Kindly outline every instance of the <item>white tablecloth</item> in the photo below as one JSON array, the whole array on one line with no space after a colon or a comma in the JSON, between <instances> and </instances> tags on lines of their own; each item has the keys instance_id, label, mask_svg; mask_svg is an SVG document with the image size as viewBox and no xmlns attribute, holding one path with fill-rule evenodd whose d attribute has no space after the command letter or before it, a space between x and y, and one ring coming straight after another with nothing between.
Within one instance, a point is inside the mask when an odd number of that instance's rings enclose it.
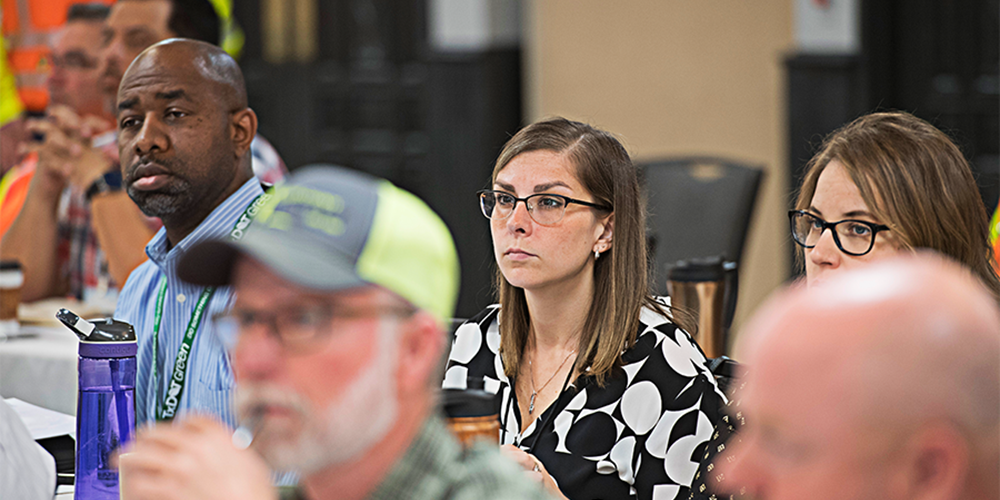
<instances>
[{"instance_id":1,"label":"white tablecloth","mask_svg":"<svg viewBox=\"0 0 1000 500\"><path fill-rule=\"evenodd\" d=\"M22 326L20 333L27 333L31 335L12 337L0 342L0 394L4 397L14 397L39 406L71 415L76 414L78 338L65 327Z\"/></svg>"}]
</instances>

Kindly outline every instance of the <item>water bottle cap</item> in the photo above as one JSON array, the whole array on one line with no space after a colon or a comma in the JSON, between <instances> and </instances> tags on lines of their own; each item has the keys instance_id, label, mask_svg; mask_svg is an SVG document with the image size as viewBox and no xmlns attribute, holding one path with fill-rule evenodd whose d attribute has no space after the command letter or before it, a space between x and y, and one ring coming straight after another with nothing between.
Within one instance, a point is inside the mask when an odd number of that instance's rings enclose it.
<instances>
[{"instance_id":1,"label":"water bottle cap","mask_svg":"<svg viewBox=\"0 0 1000 500\"><path fill-rule=\"evenodd\" d=\"M133 327L131 324L111 318L104 318L91 321L94 327L92 331L85 340L92 342L136 342L136 335Z\"/></svg>"},{"instance_id":2,"label":"water bottle cap","mask_svg":"<svg viewBox=\"0 0 1000 500\"><path fill-rule=\"evenodd\" d=\"M137 342L133 340L121 342L103 341L97 342L81 341L79 344L79 356L89 358L123 358L136 356L137 352Z\"/></svg>"},{"instance_id":3,"label":"water bottle cap","mask_svg":"<svg viewBox=\"0 0 1000 500\"><path fill-rule=\"evenodd\" d=\"M94 327L87 337L80 341L79 353L81 357L98 358L118 358L135 356L137 351L137 342L134 328L128 323L110 318L91 321Z\"/></svg>"}]
</instances>

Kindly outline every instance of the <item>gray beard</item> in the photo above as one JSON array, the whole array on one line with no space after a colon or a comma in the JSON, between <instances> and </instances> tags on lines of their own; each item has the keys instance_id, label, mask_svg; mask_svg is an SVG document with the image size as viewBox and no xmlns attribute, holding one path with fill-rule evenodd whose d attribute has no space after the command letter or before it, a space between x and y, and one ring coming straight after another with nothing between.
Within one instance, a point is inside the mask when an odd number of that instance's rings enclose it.
<instances>
[{"instance_id":1,"label":"gray beard","mask_svg":"<svg viewBox=\"0 0 1000 500\"><path fill-rule=\"evenodd\" d=\"M253 446L273 470L294 471L308 475L329 466L344 463L359 457L384 437L396 421L398 410L395 382L398 318L384 318L379 324L379 341L374 359L358 374L338 400L318 411L300 396L272 386L257 388L249 387L241 390L237 385L237 404L241 414L246 414L246 410L273 397L294 408L302 418L302 427L297 434L267 439L265 426L261 433L263 439L254 439Z\"/></svg>"}]
</instances>

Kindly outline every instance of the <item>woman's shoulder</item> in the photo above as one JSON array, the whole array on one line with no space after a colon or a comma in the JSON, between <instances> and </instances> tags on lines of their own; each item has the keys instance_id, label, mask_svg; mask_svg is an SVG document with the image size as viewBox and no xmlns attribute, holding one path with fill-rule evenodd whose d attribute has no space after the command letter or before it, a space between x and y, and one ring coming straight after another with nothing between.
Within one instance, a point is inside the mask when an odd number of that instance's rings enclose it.
<instances>
[{"instance_id":1,"label":"woman's shoulder","mask_svg":"<svg viewBox=\"0 0 1000 500\"><path fill-rule=\"evenodd\" d=\"M625 392L633 390L643 394L655 392L656 396L649 395L650 402L658 398L664 405L661 409L679 410L683 408L699 408L712 425L717 419L718 409L724 397L707 365L707 361L700 347L690 335L669 319L669 298L656 297L656 303L663 307L646 307L642 311L637 339L634 345L622 354L622 368L625 374ZM640 384L642 389L632 389Z\"/></svg>"},{"instance_id":2,"label":"woman's shoulder","mask_svg":"<svg viewBox=\"0 0 1000 500\"><path fill-rule=\"evenodd\" d=\"M689 376L696 376L708 371L705 367L706 359L700 347L691 335L671 320L668 314L670 303L669 297L653 297L658 307L647 305L640 312L639 329L635 344L623 354L623 362L628 363L651 357L659 361L663 361L676 372Z\"/></svg>"},{"instance_id":3,"label":"woman's shoulder","mask_svg":"<svg viewBox=\"0 0 1000 500\"><path fill-rule=\"evenodd\" d=\"M669 296L652 296L654 304L645 304L640 311L640 335L645 329L652 328L661 330L668 330L679 329L668 314L671 307L671 300Z\"/></svg>"},{"instance_id":4,"label":"woman's shoulder","mask_svg":"<svg viewBox=\"0 0 1000 500\"><path fill-rule=\"evenodd\" d=\"M478 351L484 340L489 344L496 344L497 349L492 349L498 353L499 343L499 329L498 322L499 304L494 304L487 307L472 317L460 324L455 330L452 348L452 355L457 354L456 349L460 352L472 350Z\"/></svg>"},{"instance_id":5,"label":"woman's shoulder","mask_svg":"<svg viewBox=\"0 0 1000 500\"><path fill-rule=\"evenodd\" d=\"M455 331L452 349L452 354L456 354L456 349L466 351L474 347L477 351L484 341L490 345L495 345L497 349L492 349L493 352L498 352L500 339L499 334L498 318L500 306L495 304L487 307L458 326Z\"/></svg>"},{"instance_id":6,"label":"woman's shoulder","mask_svg":"<svg viewBox=\"0 0 1000 500\"><path fill-rule=\"evenodd\" d=\"M500 304L491 304L473 316L463 322L460 327L471 324L481 325L487 325L492 322L495 322L499 313L500 308Z\"/></svg>"}]
</instances>

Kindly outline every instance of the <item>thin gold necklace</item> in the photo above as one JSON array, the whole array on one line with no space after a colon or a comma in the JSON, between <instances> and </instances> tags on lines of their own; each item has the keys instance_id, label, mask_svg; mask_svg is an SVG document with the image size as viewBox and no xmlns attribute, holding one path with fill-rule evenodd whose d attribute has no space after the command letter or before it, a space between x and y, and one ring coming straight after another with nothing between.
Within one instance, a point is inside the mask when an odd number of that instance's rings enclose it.
<instances>
[{"instance_id":1,"label":"thin gold necklace","mask_svg":"<svg viewBox=\"0 0 1000 500\"><path fill-rule=\"evenodd\" d=\"M533 377L533 368L531 359L528 360L529 366L529 373L532 392L530 398L528 412L530 417L533 413L536 397L539 391L544 390L546 386L550 383L559 372L568 360L577 351L573 349L560 364L557 369L543 385L537 390L535 389L535 385Z\"/></svg>"}]
</instances>

